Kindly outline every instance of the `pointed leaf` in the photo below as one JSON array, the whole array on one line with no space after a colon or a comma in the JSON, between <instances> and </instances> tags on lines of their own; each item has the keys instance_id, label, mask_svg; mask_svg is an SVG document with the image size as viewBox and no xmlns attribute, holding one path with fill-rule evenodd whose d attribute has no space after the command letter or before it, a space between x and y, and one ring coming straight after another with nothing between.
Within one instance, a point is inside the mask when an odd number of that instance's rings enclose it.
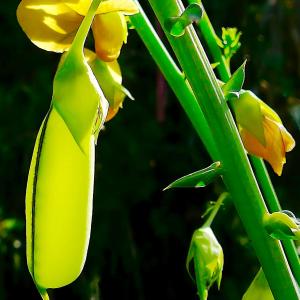
<instances>
[{"instance_id":1,"label":"pointed leaf","mask_svg":"<svg viewBox=\"0 0 300 300\"><path fill-rule=\"evenodd\" d=\"M223 85L222 88L225 98L227 98L227 95L230 93L236 93L241 91L244 82L245 76L245 72L246 60L234 73L231 77L228 82Z\"/></svg>"},{"instance_id":2,"label":"pointed leaf","mask_svg":"<svg viewBox=\"0 0 300 300\"><path fill-rule=\"evenodd\" d=\"M218 161L206 168L192 173L182 177L176 180L166 187L164 190L177 187L204 187L214 180L217 176L221 175L222 168L221 167L221 163Z\"/></svg>"}]
</instances>

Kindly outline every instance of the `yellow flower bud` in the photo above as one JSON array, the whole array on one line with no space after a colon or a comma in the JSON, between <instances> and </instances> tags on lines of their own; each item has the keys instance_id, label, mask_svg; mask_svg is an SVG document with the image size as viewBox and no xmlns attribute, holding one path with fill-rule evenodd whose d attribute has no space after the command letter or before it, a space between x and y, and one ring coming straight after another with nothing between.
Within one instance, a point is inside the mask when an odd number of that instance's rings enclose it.
<instances>
[{"instance_id":1,"label":"yellow flower bud","mask_svg":"<svg viewBox=\"0 0 300 300\"><path fill-rule=\"evenodd\" d=\"M285 153L291 151L295 145L295 141L289 132L284 127L280 118L275 111L274 111L254 94L250 91L241 91L239 99L235 99L231 102L234 111L242 141L247 152L251 154L262 158L268 161L276 174L280 176L282 173L283 166L286 162Z\"/></svg>"}]
</instances>

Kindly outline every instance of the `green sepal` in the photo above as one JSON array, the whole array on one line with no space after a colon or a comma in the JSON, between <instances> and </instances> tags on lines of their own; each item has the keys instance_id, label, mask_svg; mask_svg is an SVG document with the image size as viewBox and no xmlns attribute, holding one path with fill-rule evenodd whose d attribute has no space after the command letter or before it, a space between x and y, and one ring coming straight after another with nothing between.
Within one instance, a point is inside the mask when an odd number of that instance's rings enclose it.
<instances>
[{"instance_id":1,"label":"green sepal","mask_svg":"<svg viewBox=\"0 0 300 300\"><path fill-rule=\"evenodd\" d=\"M85 60L84 53L84 45L100 0L92 2L89 9L76 34L70 49L61 58L53 83L52 105L61 116L71 133L74 139L83 153L84 145L95 130L95 123L100 116L100 123L103 124L107 114L108 108L108 103L90 67Z\"/></svg>"},{"instance_id":2,"label":"green sepal","mask_svg":"<svg viewBox=\"0 0 300 300\"><path fill-rule=\"evenodd\" d=\"M275 239L282 240L299 240L300 238L300 228L297 220L291 217L287 214L283 212L275 212L271 214L267 214L264 218L264 227L268 234Z\"/></svg>"},{"instance_id":3,"label":"green sepal","mask_svg":"<svg viewBox=\"0 0 300 300\"><path fill-rule=\"evenodd\" d=\"M70 131L74 139L81 149L83 148L82 144L87 139L85 138L93 133L94 127L96 120L97 110L100 117L100 123L103 124L108 108L108 103L93 74L91 69L85 61L83 53L76 51L71 52L68 52L63 56L54 79L53 89L52 104L63 119Z\"/></svg>"},{"instance_id":4,"label":"green sepal","mask_svg":"<svg viewBox=\"0 0 300 300\"><path fill-rule=\"evenodd\" d=\"M239 97L231 99L230 104L233 109L235 116L237 122L240 126L248 131L258 139L261 144L265 146L266 143L265 138L263 123L264 116L263 116L261 108L261 102L259 98L255 94L248 90L241 90L239 93Z\"/></svg>"},{"instance_id":5,"label":"green sepal","mask_svg":"<svg viewBox=\"0 0 300 300\"><path fill-rule=\"evenodd\" d=\"M179 17L172 17L167 19L165 23L166 30L173 36L175 37L179 37L183 35L184 35L186 27L190 25L194 22L199 22L202 17L203 13L203 9L202 8L199 4L193 3L191 3Z\"/></svg>"},{"instance_id":6,"label":"green sepal","mask_svg":"<svg viewBox=\"0 0 300 300\"><path fill-rule=\"evenodd\" d=\"M246 61L244 61L244 63L239 67L225 84L221 87L224 94L225 99L228 100L228 95L232 95L232 93L236 94L237 97L238 95L238 94L241 90L244 83L245 77L245 71Z\"/></svg>"},{"instance_id":7,"label":"green sepal","mask_svg":"<svg viewBox=\"0 0 300 300\"><path fill-rule=\"evenodd\" d=\"M210 183L217 177L221 175L222 171L221 163L218 161L206 168L192 173L182 177L176 180L170 184L165 188L163 189L166 190L172 188L176 188L181 187L179 188L188 187L193 187L195 188L204 187Z\"/></svg>"},{"instance_id":8,"label":"green sepal","mask_svg":"<svg viewBox=\"0 0 300 300\"><path fill-rule=\"evenodd\" d=\"M270 289L269 285L261 268L260 269L254 279L245 293L242 298L242 300L254 300L258 299L267 300L274 300L274 298Z\"/></svg>"}]
</instances>

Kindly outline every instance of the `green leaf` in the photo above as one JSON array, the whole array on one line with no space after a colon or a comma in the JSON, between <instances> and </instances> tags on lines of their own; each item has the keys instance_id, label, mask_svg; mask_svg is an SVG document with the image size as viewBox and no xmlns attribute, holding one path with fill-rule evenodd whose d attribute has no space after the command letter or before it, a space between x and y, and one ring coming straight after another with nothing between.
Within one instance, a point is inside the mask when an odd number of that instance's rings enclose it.
<instances>
[{"instance_id":1,"label":"green leaf","mask_svg":"<svg viewBox=\"0 0 300 300\"><path fill-rule=\"evenodd\" d=\"M274 300L274 298L271 291L268 283L262 270L263 269L260 269L249 287L246 292L243 296L242 300Z\"/></svg>"},{"instance_id":2,"label":"green leaf","mask_svg":"<svg viewBox=\"0 0 300 300\"><path fill-rule=\"evenodd\" d=\"M193 187L197 188L200 187L204 187L213 181L216 177L220 176L222 171L221 165L222 164L218 161L206 168L192 173L182 177L176 180L167 186L164 190L171 189L169 188L188 187Z\"/></svg>"},{"instance_id":3,"label":"green leaf","mask_svg":"<svg viewBox=\"0 0 300 300\"><path fill-rule=\"evenodd\" d=\"M245 73L246 59L243 64L237 69L228 81L228 82L223 85L222 88L223 94L224 92L225 99L232 93L239 93L241 90L244 83L245 75Z\"/></svg>"},{"instance_id":4,"label":"green leaf","mask_svg":"<svg viewBox=\"0 0 300 300\"><path fill-rule=\"evenodd\" d=\"M203 9L202 8L199 4L193 3L191 3L179 17L172 17L167 19L165 23L166 30L173 36L175 37L179 37L183 35L184 35L186 27L190 25L194 22L199 22L202 17L203 13Z\"/></svg>"}]
</instances>

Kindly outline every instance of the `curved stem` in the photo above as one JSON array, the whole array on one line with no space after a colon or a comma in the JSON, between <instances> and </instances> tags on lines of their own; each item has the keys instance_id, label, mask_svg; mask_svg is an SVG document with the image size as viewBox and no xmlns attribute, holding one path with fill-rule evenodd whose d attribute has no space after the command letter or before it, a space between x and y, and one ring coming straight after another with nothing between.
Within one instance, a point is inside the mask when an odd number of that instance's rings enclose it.
<instances>
[{"instance_id":1,"label":"curved stem","mask_svg":"<svg viewBox=\"0 0 300 300\"><path fill-rule=\"evenodd\" d=\"M98 7L100 3L103 0L93 0L86 15L83 20L77 32L71 47L69 51L83 51L84 47L84 44L89 31L95 15Z\"/></svg>"}]
</instances>

